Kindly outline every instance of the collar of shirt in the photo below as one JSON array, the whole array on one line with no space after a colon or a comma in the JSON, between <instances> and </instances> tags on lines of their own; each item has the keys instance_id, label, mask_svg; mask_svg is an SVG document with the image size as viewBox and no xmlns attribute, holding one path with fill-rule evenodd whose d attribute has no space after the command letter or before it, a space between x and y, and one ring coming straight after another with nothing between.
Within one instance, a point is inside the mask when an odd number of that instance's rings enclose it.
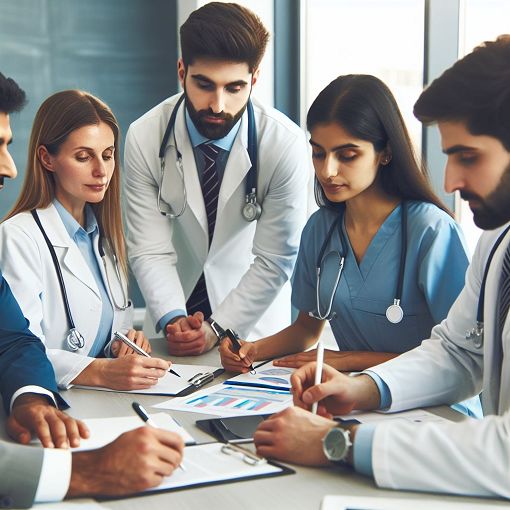
<instances>
[{"instance_id":1,"label":"collar of shirt","mask_svg":"<svg viewBox=\"0 0 510 510\"><path fill-rule=\"evenodd\" d=\"M53 203L70 237L74 240L78 237L85 236L99 232L98 224L94 212L88 203L85 207L85 228L82 227L71 214L64 207L57 199L53 199Z\"/></svg>"},{"instance_id":2,"label":"collar of shirt","mask_svg":"<svg viewBox=\"0 0 510 510\"><path fill-rule=\"evenodd\" d=\"M208 139L199 133L190 116L186 108L185 113L186 124L188 132L193 148L195 148L204 143L211 142L216 146L228 152L230 152L240 127L241 119L237 122L225 137L217 140L212 140Z\"/></svg>"}]
</instances>

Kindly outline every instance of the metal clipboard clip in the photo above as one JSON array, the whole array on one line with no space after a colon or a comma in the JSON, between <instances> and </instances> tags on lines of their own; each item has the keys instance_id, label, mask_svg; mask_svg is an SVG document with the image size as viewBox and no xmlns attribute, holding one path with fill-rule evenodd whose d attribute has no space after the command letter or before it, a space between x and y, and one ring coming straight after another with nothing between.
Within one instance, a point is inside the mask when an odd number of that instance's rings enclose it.
<instances>
[{"instance_id":1,"label":"metal clipboard clip","mask_svg":"<svg viewBox=\"0 0 510 510\"><path fill-rule=\"evenodd\" d=\"M213 373L209 372L205 372L207 373L199 373L195 374L192 378L188 379L188 382L197 389L212 381L213 381L214 377L215 377Z\"/></svg>"},{"instance_id":2,"label":"metal clipboard clip","mask_svg":"<svg viewBox=\"0 0 510 510\"><path fill-rule=\"evenodd\" d=\"M237 455L242 457L243 462L249 465L254 466L260 465L266 463L267 461L265 458L261 457L254 453L250 451L235 444L229 443L225 443L221 448L221 452L227 455Z\"/></svg>"}]
</instances>

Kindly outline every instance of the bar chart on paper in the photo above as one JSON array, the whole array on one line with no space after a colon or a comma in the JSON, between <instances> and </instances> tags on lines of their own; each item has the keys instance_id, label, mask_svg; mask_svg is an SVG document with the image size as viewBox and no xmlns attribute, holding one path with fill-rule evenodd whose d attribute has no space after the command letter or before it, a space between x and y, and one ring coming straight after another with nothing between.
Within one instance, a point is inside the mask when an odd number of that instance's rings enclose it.
<instances>
[{"instance_id":1,"label":"bar chart on paper","mask_svg":"<svg viewBox=\"0 0 510 510\"><path fill-rule=\"evenodd\" d=\"M262 414L272 414L292 405L292 395L286 391L279 391L270 389L233 386L221 384L206 389L187 397L177 398L159 404L155 407L174 410L186 411L223 416L253 415Z\"/></svg>"}]
</instances>

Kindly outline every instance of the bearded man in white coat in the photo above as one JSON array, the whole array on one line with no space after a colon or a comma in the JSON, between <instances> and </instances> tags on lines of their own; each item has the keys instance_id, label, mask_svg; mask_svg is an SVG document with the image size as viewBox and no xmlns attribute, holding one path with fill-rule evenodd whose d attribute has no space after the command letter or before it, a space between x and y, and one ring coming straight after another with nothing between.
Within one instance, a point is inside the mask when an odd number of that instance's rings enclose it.
<instances>
[{"instance_id":1,"label":"bearded man in white coat","mask_svg":"<svg viewBox=\"0 0 510 510\"><path fill-rule=\"evenodd\" d=\"M218 342L228 327L243 337L260 338L290 325L290 279L296 259L302 227L306 219L307 187L311 166L304 132L283 114L251 97L251 92L257 81L269 34L257 16L246 8L231 3L211 2L192 13L180 29L182 57L178 62L178 74L184 93L169 98L132 123L127 134L125 151L128 245L130 263L146 302L148 312L144 327L163 331L172 355L197 355L210 349Z\"/></svg>"},{"instance_id":2,"label":"bearded man in white coat","mask_svg":"<svg viewBox=\"0 0 510 510\"><path fill-rule=\"evenodd\" d=\"M465 287L443 322L433 328L430 338L411 351L354 377L345 376L326 366L321 384L314 385L315 363L307 365L295 372L292 379L294 400L298 407L288 410L265 421L254 436L259 454L308 465L322 465L334 462L351 465L358 471L374 478L378 486L396 489L431 491L469 495L510 497L510 358L507 353L510 346L510 224L510 36L506 35L480 46L445 72L424 91L415 105L414 113L422 122L438 124L444 153L448 156L445 174L445 188L449 193L458 190L473 211L476 224L486 230L478 244L466 276ZM435 422L421 423L391 420L373 425L369 424L342 426L328 419L332 415L348 413L352 409L379 409L394 412L412 408L453 403L481 392L485 418L454 423ZM314 402L319 402L320 416L313 415L306 410Z\"/></svg>"}]
</instances>

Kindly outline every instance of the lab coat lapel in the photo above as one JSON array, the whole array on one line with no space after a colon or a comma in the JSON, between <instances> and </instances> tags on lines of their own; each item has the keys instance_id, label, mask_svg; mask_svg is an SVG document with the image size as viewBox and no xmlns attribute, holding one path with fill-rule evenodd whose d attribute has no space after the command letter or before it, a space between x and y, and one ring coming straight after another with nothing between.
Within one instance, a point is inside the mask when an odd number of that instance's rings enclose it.
<instances>
[{"instance_id":1,"label":"lab coat lapel","mask_svg":"<svg viewBox=\"0 0 510 510\"><path fill-rule=\"evenodd\" d=\"M245 194L244 189L244 180L246 175L251 167L251 163L247 149L248 129L248 122L247 111L243 115L240 128L233 145L228 159L219 194L217 216L217 222L221 222L221 218L226 205L239 186L243 185L243 198Z\"/></svg>"},{"instance_id":2,"label":"lab coat lapel","mask_svg":"<svg viewBox=\"0 0 510 510\"><path fill-rule=\"evenodd\" d=\"M185 123L185 109L182 105L177 115L175 127L175 135L178 147L182 155L183 170L186 189L188 206L195 216L203 231L204 239L208 238L208 225L204 202L193 150L189 137ZM173 136L169 142L174 145ZM181 179L177 174L174 178Z\"/></svg>"},{"instance_id":3,"label":"lab coat lapel","mask_svg":"<svg viewBox=\"0 0 510 510\"><path fill-rule=\"evenodd\" d=\"M55 250L57 257L62 265L62 269L66 269L73 276L77 278L88 287L100 298L100 295L94 278L76 243L70 237L55 207L51 204L47 209L37 209L42 225Z\"/></svg>"},{"instance_id":4,"label":"lab coat lapel","mask_svg":"<svg viewBox=\"0 0 510 510\"><path fill-rule=\"evenodd\" d=\"M502 337L503 338L502 349L494 349L495 343L501 341L495 326L498 320L497 298L503 258L510 239L510 233L508 233L494 255L487 278L484 306L484 367L485 381L483 393L484 414L497 414L500 409L507 409L510 404L510 373L508 359L510 352L510 322L507 318Z\"/></svg>"}]
</instances>

